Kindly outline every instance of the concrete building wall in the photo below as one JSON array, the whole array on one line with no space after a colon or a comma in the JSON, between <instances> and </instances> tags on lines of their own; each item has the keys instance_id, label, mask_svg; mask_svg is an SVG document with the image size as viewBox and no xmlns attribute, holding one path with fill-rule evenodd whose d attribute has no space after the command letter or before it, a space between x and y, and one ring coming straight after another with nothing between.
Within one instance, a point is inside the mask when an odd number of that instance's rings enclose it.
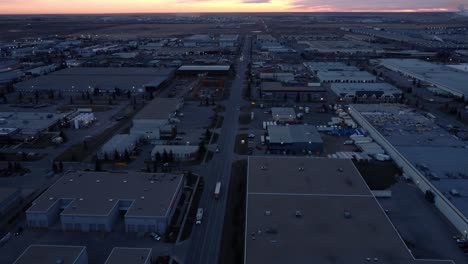
<instances>
[{"instance_id":1,"label":"concrete building wall","mask_svg":"<svg viewBox=\"0 0 468 264\"><path fill-rule=\"evenodd\" d=\"M84 232L101 231L105 231L109 232L112 230L111 219L107 216L95 216L61 215L61 222L63 231L79 231Z\"/></svg>"},{"instance_id":2,"label":"concrete building wall","mask_svg":"<svg viewBox=\"0 0 468 264\"><path fill-rule=\"evenodd\" d=\"M424 194L428 190L433 192L435 196L435 205L450 222L458 229L461 234L466 234L468 231L468 219L436 188L431 184L429 180L424 177L403 155L399 153L397 149L380 134L362 115L351 106L350 114L363 128L367 130L369 134L377 143L381 145L394 161L397 165L401 167L404 173L409 176Z\"/></svg>"},{"instance_id":3,"label":"concrete building wall","mask_svg":"<svg viewBox=\"0 0 468 264\"><path fill-rule=\"evenodd\" d=\"M125 217L125 223L126 231L129 232L152 232L154 231L160 233L165 233L168 223L166 217L155 217L157 218L149 217Z\"/></svg>"},{"instance_id":4,"label":"concrete building wall","mask_svg":"<svg viewBox=\"0 0 468 264\"><path fill-rule=\"evenodd\" d=\"M312 154L316 154L318 155L322 153L323 149L323 144L321 143L314 143L314 142L310 144L305 142L302 143L298 142L299 143L287 144L269 143L267 147L271 150L281 151L285 150L288 151L292 151L298 154L303 153L303 151L309 152L309 150Z\"/></svg>"},{"instance_id":5,"label":"concrete building wall","mask_svg":"<svg viewBox=\"0 0 468 264\"><path fill-rule=\"evenodd\" d=\"M52 225L58 220L60 211L61 209L61 200L58 200L48 209L46 213L41 213L31 212L27 211L26 214L28 225L28 226L32 227L41 228L46 228Z\"/></svg>"}]
</instances>

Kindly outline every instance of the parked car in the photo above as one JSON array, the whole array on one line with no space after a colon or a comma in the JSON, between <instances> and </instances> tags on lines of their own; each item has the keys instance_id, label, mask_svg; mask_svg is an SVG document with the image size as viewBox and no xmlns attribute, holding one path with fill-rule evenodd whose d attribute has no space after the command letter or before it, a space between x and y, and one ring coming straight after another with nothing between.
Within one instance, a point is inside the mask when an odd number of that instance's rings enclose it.
<instances>
[{"instance_id":1,"label":"parked car","mask_svg":"<svg viewBox=\"0 0 468 264\"><path fill-rule=\"evenodd\" d=\"M155 241L160 241L161 240L161 236L154 232L151 232L150 235Z\"/></svg>"}]
</instances>

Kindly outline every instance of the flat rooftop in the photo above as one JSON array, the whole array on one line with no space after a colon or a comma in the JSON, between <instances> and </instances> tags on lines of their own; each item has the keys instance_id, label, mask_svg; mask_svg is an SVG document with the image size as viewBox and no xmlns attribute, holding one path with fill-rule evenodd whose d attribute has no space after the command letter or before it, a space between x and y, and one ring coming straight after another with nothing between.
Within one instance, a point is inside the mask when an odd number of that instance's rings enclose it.
<instances>
[{"instance_id":1,"label":"flat rooftop","mask_svg":"<svg viewBox=\"0 0 468 264\"><path fill-rule=\"evenodd\" d=\"M333 81L338 80L343 81L341 80L362 81L375 81L376 77L373 75L365 71L320 71L317 73L317 77L322 81L326 80L325 81L329 80Z\"/></svg>"},{"instance_id":2,"label":"flat rooftop","mask_svg":"<svg viewBox=\"0 0 468 264\"><path fill-rule=\"evenodd\" d=\"M303 158L283 157L279 158L273 157L249 157L248 180L248 189L249 193L287 193L310 194L320 195L325 194L358 195L370 195L370 191L352 162L345 160L337 160L322 158ZM302 172L298 168L303 168ZM343 172L338 171L341 168Z\"/></svg>"},{"instance_id":3,"label":"flat rooftop","mask_svg":"<svg viewBox=\"0 0 468 264\"><path fill-rule=\"evenodd\" d=\"M101 147L101 152L112 153L113 155L114 151L123 152L128 149L131 148L136 147L136 144L140 137L139 135L131 134L116 134L108 141Z\"/></svg>"},{"instance_id":4,"label":"flat rooftop","mask_svg":"<svg viewBox=\"0 0 468 264\"><path fill-rule=\"evenodd\" d=\"M285 86L280 82L262 82L260 87L263 93L264 92L322 92L326 90L321 86Z\"/></svg>"},{"instance_id":5,"label":"flat rooftop","mask_svg":"<svg viewBox=\"0 0 468 264\"><path fill-rule=\"evenodd\" d=\"M277 116L282 117L287 116L292 118L296 118L296 114L294 108L290 107L272 107L271 109L272 115L273 117Z\"/></svg>"},{"instance_id":6,"label":"flat rooftop","mask_svg":"<svg viewBox=\"0 0 468 264\"><path fill-rule=\"evenodd\" d=\"M229 71L231 67L230 65L181 65L183 66L179 67L178 71Z\"/></svg>"},{"instance_id":7,"label":"flat rooftop","mask_svg":"<svg viewBox=\"0 0 468 264\"><path fill-rule=\"evenodd\" d=\"M182 105L182 100L179 98L156 98L151 101L141 110L134 116L134 120L143 119L169 119L171 115L179 109Z\"/></svg>"},{"instance_id":8,"label":"flat rooftop","mask_svg":"<svg viewBox=\"0 0 468 264\"><path fill-rule=\"evenodd\" d=\"M44 130L55 124L57 122L68 115L70 113L63 113L59 114L50 112L0 112L0 128L16 128L20 129L24 133L33 133Z\"/></svg>"},{"instance_id":9,"label":"flat rooftop","mask_svg":"<svg viewBox=\"0 0 468 264\"><path fill-rule=\"evenodd\" d=\"M299 44L304 44L308 46L307 50L322 52L326 53L333 52L355 53L358 52L368 52L368 53L377 51L375 47L366 42L361 41L349 40L337 40L333 41L300 41ZM378 51L382 51L382 50L379 46Z\"/></svg>"},{"instance_id":10,"label":"flat rooftop","mask_svg":"<svg viewBox=\"0 0 468 264\"><path fill-rule=\"evenodd\" d=\"M117 68L95 67L75 67L58 71L21 82L16 85L17 89L26 91L37 90L58 90L76 92L90 91L92 89L97 88L101 90L113 90L117 87L123 90L128 90L137 92L147 86L156 87L170 77L175 69L170 69L126 67Z\"/></svg>"},{"instance_id":11,"label":"flat rooftop","mask_svg":"<svg viewBox=\"0 0 468 264\"><path fill-rule=\"evenodd\" d=\"M318 158L273 157L249 157L248 162L245 256L244 263L309 263L332 264L366 264L368 257L372 262L377 258L379 263L402 264L414 263L427 264L436 263L415 260L384 212L372 194L351 160L345 160ZM296 217L298 210L302 216ZM452 263L451 261L438 263Z\"/></svg>"},{"instance_id":12,"label":"flat rooftop","mask_svg":"<svg viewBox=\"0 0 468 264\"><path fill-rule=\"evenodd\" d=\"M424 175L429 179L431 183L442 193L466 216L468 216L468 164L467 160L468 154L468 144L452 135L429 118L425 117L422 113L403 105L372 105L360 104L358 105L352 105L351 111L358 111L361 116L371 125L412 164ZM454 196L449 193L454 189L460 193L460 196ZM433 174L437 175L437 180L431 179Z\"/></svg>"},{"instance_id":13,"label":"flat rooftop","mask_svg":"<svg viewBox=\"0 0 468 264\"><path fill-rule=\"evenodd\" d=\"M69 205L61 212L61 215L94 215L105 216L109 214L114 207L118 205L120 201L130 201L131 204L126 214L127 217L136 216L158 217L166 215L171 205L174 201L177 190L182 187L183 181L183 174L177 174L152 173L134 172L122 173L100 172L83 171L81 172L69 172L61 178L53 185L46 190L41 196L34 201L32 205L27 211L33 213L44 213L53 205L58 202L64 202L69 201Z\"/></svg>"},{"instance_id":14,"label":"flat rooftop","mask_svg":"<svg viewBox=\"0 0 468 264\"><path fill-rule=\"evenodd\" d=\"M13 264L34 264L39 262L42 263L57 263L57 259L61 259L63 264L71 264L75 263L82 254L86 254L86 247L82 246L74 246L52 245L32 245L27 248Z\"/></svg>"},{"instance_id":15,"label":"flat rooftop","mask_svg":"<svg viewBox=\"0 0 468 264\"><path fill-rule=\"evenodd\" d=\"M114 247L104 264L141 264L150 263L149 259L151 258L152 249L148 248L134 248Z\"/></svg>"},{"instance_id":16,"label":"flat rooftop","mask_svg":"<svg viewBox=\"0 0 468 264\"><path fill-rule=\"evenodd\" d=\"M443 65L416 59L382 59L381 63L384 67L410 75L421 80L432 84L440 88L456 94L461 94L468 98L468 88L465 83L468 83L468 74L462 69L457 69Z\"/></svg>"},{"instance_id":17,"label":"flat rooftop","mask_svg":"<svg viewBox=\"0 0 468 264\"><path fill-rule=\"evenodd\" d=\"M270 143L282 143L286 144L299 143L323 143L322 139L315 126L307 125L293 125L285 126L276 125L272 126L267 126L269 138Z\"/></svg>"},{"instance_id":18,"label":"flat rooftop","mask_svg":"<svg viewBox=\"0 0 468 264\"><path fill-rule=\"evenodd\" d=\"M390 84L386 83L331 83L331 89L336 95L343 96L349 94L354 94L367 93L365 94L373 93L380 96L383 95L391 95L402 94L401 90Z\"/></svg>"}]
</instances>

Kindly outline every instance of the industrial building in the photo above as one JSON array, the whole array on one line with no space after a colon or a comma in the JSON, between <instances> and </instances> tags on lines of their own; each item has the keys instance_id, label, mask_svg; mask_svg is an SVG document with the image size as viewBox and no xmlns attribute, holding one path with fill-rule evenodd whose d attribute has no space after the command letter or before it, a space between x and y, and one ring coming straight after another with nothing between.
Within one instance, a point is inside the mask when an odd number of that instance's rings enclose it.
<instances>
[{"instance_id":1,"label":"industrial building","mask_svg":"<svg viewBox=\"0 0 468 264\"><path fill-rule=\"evenodd\" d=\"M412 78L431 85L441 90L441 93L448 93L454 96L468 98L468 88L465 83L468 83L468 74L464 71L460 69L456 69L443 65L416 59L381 59L379 64L386 68Z\"/></svg>"},{"instance_id":2,"label":"industrial building","mask_svg":"<svg viewBox=\"0 0 468 264\"><path fill-rule=\"evenodd\" d=\"M18 140L33 139L39 136L43 132L47 131L67 118L72 113L60 113L62 114L47 112L0 112L0 131L1 137L14 139Z\"/></svg>"},{"instance_id":3,"label":"industrial building","mask_svg":"<svg viewBox=\"0 0 468 264\"><path fill-rule=\"evenodd\" d=\"M261 97L267 99L284 99L284 97L297 99L296 98L299 93L299 99L302 100L316 99L323 98L324 94L326 91L324 87L321 84L317 83L317 85L299 86L285 86L280 82L261 82L260 89Z\"/></svg>"},{"instance_id":4,"label":"industrial building","mask_svg":"<svg viewBox=\"0 0 468 264\"><path fill-rule=\"evenodd\" d=\"M212 76L220 76L218 75L226 76L230 74L231 70L231 66L229 65L183 65L178 68L177 73L178 75L189 76L195 75L204 74Z\"/></svg>"},{"instance_id":5,"label":"industrial building","mask_svg":"<svg viewBox=\"0 0 468 264\"><path fill-rule=\"evenodd\" d=\"M33 202L31 207L26 211L27 222L30 227L43 228L50 228L55 222L60 221L63 231L98 231L111 232L117 222L123 220L126 232L157 232L161 234L165 233L173 215L183 188L185 179L183 175L179 174L149 173L135 172L119 173L82 171L84 172L69 172L61 178ZM122 220L120 215L124 215Z\"/></svg>"},{"instance_id":6,"label":"industrial building","mask_svg":"<svg viewBox=\"0 0 468 264\"><path fill-rule=\"evenodd\" d=\"M18 258L13 264L28 264L45 263L80 264L88 264L88 254L85 246L76 246L54 245L30 245Z\"/></svg>"},{"instance_id":7,"label":"industrial building","mask_svg":"<svg viewBox=\"0 0 468 264\"><path fill-rule=\"evenodd\" d=\"M133 117L133 125L130 131L130 134L140 135L142 138L151 139L149 140L163 138L168 132L170 137L172 133L173 123L177 121L176 116L178 110L180 110L183 105L183 101L178 98L156 98L151 101Z\"/></svg>"},{"instance_id":8,"label":"industrial building","mask_svg":"<svg viewBox=\"0 0 468 264\"><path fill-rule=\"evenodd\" d=\"M237 34L221 34L219 37L219 46L223 48L226 48L233 47L237 46L239 39L239 35Z\"/></svg>"},{"instance_id":9,"label":"industrial building","mask_svg":"<svg viewBox=\"0 0 468 264\"><path fill-rule=\"evenodd\" d=\"M262 72L259 74L259 78L262 80L266 80L284 82L289 82L294 81L295 76L294 75L293 73L285 72Z\"/></svg>"},{"instance_id":10,"label":"industrial building","mask_svg":"<svg viewBox=\"0 0 468 264\"><path fill-rule=\"evenodd\" d=\"M53 245L30 245L18 258L13 264L34 264L38 263L65 264L88 264L89 262L87 248L83 246ZM152 264L152 248L138 248L118 247L114 247L104 263L105 264Z\"/></svg>"},{"instance_id":11,"label":"industrial building","mask_svg":"<svg viewBox=\"0 0 468 264\"><path fill-rule=\"evenodd\" d=\"M431 260L416 260L375 198L351 160L343 159L276 157L275 157L248 157L244 257L244 264L259 263L324 263L347 264L377 263L420 264L453 264L453 261Z\"/></svg>"},{"instance_id":12,"label":"industrial building","mask_svg":"<svg viewBox=\"0 0 468 264\"><path fill-rule=\"evenodd\" d=\"M271 126L267 126L268 135L267 140L268 149L276 151L290 151L296 153L304 153L315 154L319 155L323 150L323 142L320 135L315 127L316 126L304 125L291 125L285 126L273 125Z\"/></svg>"},{"instance_id":13,"label":"industrial building","mask_svg":"<svg viewBox=\"0 0 468 264\"><path fill-rule=\"evenodd\" d=\"M283 107L271 107L271 112L273 120L274 121L281 123L292 123L296 122L296 113L294 109L295 108Z\"/></svg>"},{"instance_id":14,"label":"industrial building","mask_svg":"<svg viewBox=\"0 0 468 264\"><path fill-rule=\"evenodd\" d=\"M151 152L151 156L152 160L155 160L158 152L161 156L165 153L170 154L168 153L172 153L174 159L178 161L185 161L194 160L198 157L199 151L199 146L189 145L155 145L155 146Z\"/></svg>"},{"instance_id":15,"label":"industrial building","mask_svg":"<svg viewBox=\"0 0 468 264\"><path fill-rule=\"evenodd\" d=\"M331 41L298 41L298 44L306 45L308 46L305 51L322 53L345 54L370 54L368 53L376 54L384 52L382 48L375 48L375 44L373 45L363 41L349 40L335 40Z\"/></svg>"},{"instance_id":16,"label":"industrial building","mask_svg":"<svg viewBox=\"0 0 468 264\"><path fill-rule=\"evenodd\" d=\"M119 134L115 135L101 147L100 151L96 154L99 159L108 159L112 160L117 158L118 159L124 157L126 152L128 156L135 149L139 140L140 136L135 134Z\"/></svg>"},{"instance_id":17,"label":"industrial building","mask_svg":"<svg viewBox=\"0 0 468 264\"><path fill-rule=\"evenodd\" d=\"M332 91L338 96L346 101L351 102L394 102L398 100L402 97L402 91L392 85L385 83L332 83L330 86Z\"/></svg>"},{"instance_id":18,"label":"industrial building","mask_svg":"<svg viewBox=\"0 0 468 264\"><path fill-rule=\"evenodd\" d=\"M355 67L347 65L343 63L333 62L307 62L303 65L323 83L362 83L375 82L376 80L375 76L365 71L362 71Z\"/></svg>"},{"instance_id":19,"label":"industrial building","mask_svg":"<svg viewBox=\"0 0 468 264\"><path fill-rule=\"evenodd\" d=\"M30 92L34 91L49 90L71 93L93 92L97 90L101 92L113 91L117 88L124 91L136 92L151 91L156 90L169 82L172 78L174 70L167 68L162 69L156 68L145 68L127 67L115 68L91 67L87 68L83 67L74 67L65 69L35 78L24 81L16 84L16 90L21 91Z\"/></svg>"},{"instance_id":20,"label":"industrial building","mask_svg":"<svg viewBox=\"0 0 468 264\"><path fill-rule=\"evenodd\" d=\"M111 252L104 264L149 264L153 263L152 260L152 248L136 248L114 247Z\"/></svg>"},{"instance_id":21,"label":"industrial building","mask_svg":"<svg viewBox=\"0 0 468 264\"><path fill-rule=\"evenodd\" d=\"M459 231L463 235L468 232L468 164L465 159L468 155L468 144L452 135L429 118L411 108L401 105L372 105L360 104L350 106L349 113L369 134L402 169L406 177L410 178L422 192L434 194L434 204Z\"/></svg>"},{"instance_id":22,"label":"industrial building","mask_svg":"<svg viewBox=\"0 0 468 264\"><path fill-rule=\"evenodd\" d=\"M15 188L4 187L0 187L0 216L1 216L6 213L9 209L18 204L21 199L21 193L19 189Z\"/></svg>"}]
</instances>

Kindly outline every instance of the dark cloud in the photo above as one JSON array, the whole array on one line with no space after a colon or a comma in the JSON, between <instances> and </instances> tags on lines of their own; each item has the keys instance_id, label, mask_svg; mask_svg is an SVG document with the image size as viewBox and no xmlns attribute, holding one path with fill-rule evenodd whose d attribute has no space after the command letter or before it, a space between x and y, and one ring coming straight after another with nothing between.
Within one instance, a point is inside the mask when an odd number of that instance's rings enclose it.
<instances>
[{"instance_id":1,"label":"dark cloud","mask_svg":"<svg viewBox=\"0 0 468 264\"><path fill-rule=\"evenodd\" d=\"M326 9L328 8L336 10L348 10L352 11L367 10L371 11L388 10L403 10L410 9L414 10L448 8L452 9L456 7L453 0L414 0L410 1L406 0L353 0L355 1L347 0L292 0L290 4L292 8L299 11L302 10L307 11L308 9L312 10L317 9Z\"/></svg>"}]
</instances>

